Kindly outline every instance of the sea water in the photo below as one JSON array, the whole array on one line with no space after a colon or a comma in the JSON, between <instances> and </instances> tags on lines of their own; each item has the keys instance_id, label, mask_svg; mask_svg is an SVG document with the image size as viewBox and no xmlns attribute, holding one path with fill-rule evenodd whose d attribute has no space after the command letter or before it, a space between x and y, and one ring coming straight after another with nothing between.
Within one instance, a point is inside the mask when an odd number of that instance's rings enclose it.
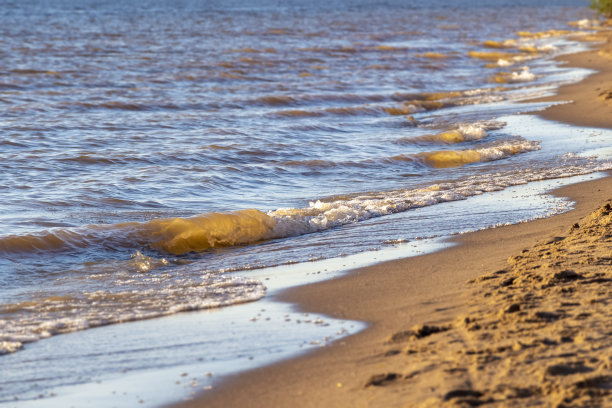
<instances>
[{"instance_id":1,"label":"sea water","mask_svg":"<svg viewBox=\"0 0 612 408\"><path fill-rule=\"evenodd\" d=\"M553 94L559 85L580 80L590 71L560 67L553 57L585 49L584 38L598 29L594 16L580 0L531 1L461 0L372 2L351 0L337 2L213 1L72 2L59 0L18 2L0 1L0 169L0 355L0 362L31 352L30 361L45 361L52 335L82 331L108 334L115 323L140 322L188 311L219 309L264 298L271 286L261 277L276 274L276 282L295 265L315 271L318 262L359 254L371 260L395 247L397 257L410 255L410 245L463 232L547 216L566 210L572 204L538 194L553 186L612 168L608 149L612 131L564 126L527 114L547 107L546 103L524 103L529 98ZM53 382L41 395L19 363L0 373L0 400L14 405L14 397L48 396ZM61 386L87 383L67 374ZM85 378L98 376L93 363Z\"/></svg>"}]
</instances>

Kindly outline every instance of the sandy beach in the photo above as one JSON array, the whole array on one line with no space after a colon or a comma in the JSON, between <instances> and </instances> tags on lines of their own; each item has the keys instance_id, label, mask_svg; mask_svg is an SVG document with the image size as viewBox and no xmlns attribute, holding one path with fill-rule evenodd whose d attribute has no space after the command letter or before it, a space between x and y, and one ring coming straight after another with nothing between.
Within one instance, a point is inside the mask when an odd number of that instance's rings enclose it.
<instances>
[{"instance_id":1,"label":"sandy beach","mask_svg":"<svg viewBox=\"0 0 612 408\"><path fill-rule=\"evenodd\" d=\"M611 266L605 248L612 167L612 98L610 30L584 0L443 0L429 2L399 0L283 1L106 1L35 0L11 3L0 15L3 48L0 177L0 408L175 406L417 406L505 404L602 405L609 390L605 319L607 277L599 269Z\"/></svg>"},{"instance_id":2,"label":"sandy beach","mask_svg":"<svg viewBox=\"0 0 612 408\"><path fill-rule=\"evenodd\" d=\"M553 193L558 196L568 197L577 203L572 211L550 218L466 234L453 239L457 245L436 253L384 263L352 271L342 278L286 291L276 300L295 303L301 310L368 322L369 329L298 358L238 375L217 385L194 400L177 405L181 407L298 407L491 406L612 406L612 318L608 310L612 292L612 179L607 177L562 188ZM612 32L602 31L589 40L599 40L592 50L560 58L569 64L599 71L580 83L563 87L558 95L545 99L572 102L551 107L542 113L543 118L585 126L612 128Z\"/></svg>"}]
</instances>

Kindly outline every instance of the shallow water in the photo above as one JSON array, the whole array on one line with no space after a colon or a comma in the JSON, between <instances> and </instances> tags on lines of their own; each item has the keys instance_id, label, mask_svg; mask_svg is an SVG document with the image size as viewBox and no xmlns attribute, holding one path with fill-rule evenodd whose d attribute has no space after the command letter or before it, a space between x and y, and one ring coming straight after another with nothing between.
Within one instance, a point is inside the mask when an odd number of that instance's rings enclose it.
<instances>
[{"instance_id":1,"label":"shallow water","mask_svg":"<svg viewBox=\"0 0 612 408\"><path fill-rule=\"evenodd\" d=\"M481 217L496 207L500 224L521 222L516 215L529 210L536 216L545 216L551 207L560 212L572 204L568 201L542 193L569 182L579 182L603 176L603 174L591 174L562 180L547 180L513 187L486 195L473 196L468 199L415 209L413 214L401 213L365 222L351 233L378 233L381 237L399 237L386 241L380 250L339 257L254 270L248 273L251 278L265 283L269 296L260 301L225 308L175 315L161 319L152 319L75 332L29 345L25 350L3 357L3 370L0 375L4 389L0 391L0 405L19 407L111 406L130 407L137 403L160 406L214 390L218 382L235 373L264 365L321 347L364 328L364 323L338 320L298 311L291 305L275 302L274 295L288 287L316 282L338 276L348 270L388 260L431 252L449 246L441 238L408 240L411 226L417 218L420 224L434 228L440 215L464 219L461 224L449 224L439 231L442 235L451 235L468 228L476 228L481 225ZM380 234L382 221L387 234Z\"/></svg>"},{"instance_id":2,"label":"shallow water","mask_svg":"<svg viewBox=\"0 0 612 408\"><path fill-rule=\"evenodd\" d=\"M545 216L567 209L568 204L547 199L521 201L506 193L502 206L492 192L512 191L513 186L589 174L612 168L609 151L611 131L568 127L518 113L543 109L547 104L520 102L531 97L553 93L560 84L580 80L589 71L561 68L552 61L553 56L585 48L572 35L594 29L592 20L568 26L567 22L593 17L581 1L527 2L449 0L429 2L391 1L382 5L364 1L320 2L212 2L152 0L133 4L39 0L25 4L0 0L0 101L4 113L0 118L0 225L0 354L17 351L40 339L62 333L257 300L265 296L267 285L252 270L381 250L395 244ZM466 199L471 205L447 206Z\"/></svg>"}]
</instances>

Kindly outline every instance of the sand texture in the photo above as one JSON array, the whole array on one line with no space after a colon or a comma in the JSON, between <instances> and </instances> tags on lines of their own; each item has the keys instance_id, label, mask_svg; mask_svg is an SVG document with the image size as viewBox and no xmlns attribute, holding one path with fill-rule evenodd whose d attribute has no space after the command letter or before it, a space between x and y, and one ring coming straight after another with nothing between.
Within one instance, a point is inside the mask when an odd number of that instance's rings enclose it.
<instances>
[{"instance_id":1,"label":"sand texture","mask_svg":"<svg viewBox=\"0 0 612 408\"><path fill-rule=\"evenodd\" d=\"M547 119L558 120L582 126L606 128L612 128L612 69L612 31L608 30L584 37L578 38L589 41L596 45L596 49L569 55L565 55L558 58L565 66L586 68L597 71L581 82L561 87L557 95L540 99L540 101L565 101L566 103L554 106L542 112L541 116Z\"/></svg>"},{"instance_id":2,"label":"sand texture","mask_svg":"<svg viewBox=\"0 0 612 408\"><path fill-rule=\"evenodd\" d=\"M237 375L218 384L195 400L182 403L181 407L221 407L238 406L261 407L350 407L487 406L612 406L610 365L612 328L609 309L612 229L607 207L595 217L588 216L612 195L612 178L608 177L562 188L555 193L577 201L575 210L555 217L468 234L455 239L460 244L439 252L380 264L352 271L345 277L286 291L277 300L296 302L301 310L369 322L369 329L297 358Z\"/></svg>"},{"instance_id":3,"label":"sand texture","mask_svg":"<svg viewBox=\"0 0 612 408\"><path fill-rule=\"evenodd\" d=\"M438 325L423 325L395 333L388 340L387 358L398 360L391 365L404 369L375 373L365 383L364 387L385 387L411 406L433 407L442 406L481 406L504 407L527 406L582 407L612 406L612 259L612 206L608 203L571 227L565 234L553 237L509 258L507 267L471 281L468 296L468 312L447 323ZM410 395L413 388L432 390L426 401L415 401Z\"/></svg>"},{"instance_id":4,"label":"sand texture","mask_svg":"<svg viewBox=\"0 0 612 408\"><path fill-rule=\"evenodd\" d=\"M546 219L466 234L451 240L457 244L439 252L384 263L351 271L340 278L288 290L276 296L276 300L294 303L299 310L369 323L366 330L291 360L239 374L214 385L213 389L177 407L436 407L440 406L543 407L612 407L612 215L609 201L612 197L612 178L607 177L561 188L553 193L577 202L572 211ZM611 31L597 32L597 49L561 58L575 65L600 70L579 84L564 86L552 100L573 102L555 106L541 114L548 119L587 126L612 128L612 86Z\"/></svg>"}]
</instances>

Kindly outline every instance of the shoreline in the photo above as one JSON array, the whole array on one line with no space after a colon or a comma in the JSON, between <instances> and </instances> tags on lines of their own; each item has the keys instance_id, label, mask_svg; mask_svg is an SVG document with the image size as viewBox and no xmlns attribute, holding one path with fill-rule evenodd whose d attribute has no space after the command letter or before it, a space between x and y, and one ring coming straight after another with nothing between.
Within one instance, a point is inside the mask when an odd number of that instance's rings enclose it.
<instances>
[{"instance_id":1,"label":"shoreline","mask_svg":"<svg viewBox=\"0 0 612 408\"><path fill-rule=\"evenodd\" d=\"M290 289L276 296L275 300L294 303L301 311L324 314L336 318L364 321L369 325L365 330L320 349L292 359L232 376L224 380L211 391L203 393L194 400L172 405L176 407L279 406L392 406L421 403L433 395L443 395L456 384L443 377L437 379L438 383L424 383L416 390L411 382L389 388L377 386L396 379L397 363L392 357L404 353L391 346L394 334L405 333L415 325L443 325L470 311L468 297L473 293L467 281L508 267L507 260L552 237L564 236L572 225L595 210L612 197L612 177L605 178L563 187L552 192L556 196L567 197L576 203L573 210L545 219L470 233L450 240L458 245L430 254L386 262L350 271L346 275L327 281ZM610 31L595 34L607 38L607 42L591 50L559 57L571 66L598 70L579 83L561 87L555 96L543 98L538 101L574 100L573 102L554 106L538 114L543 118L582 126L612 128L612 73L609 67L612 56Z\"/></svg>"},{"instance_id":2,"label":"shoreline","mask_svg":"<svg viewBox=\"0 0 612 408\"><path fill-rule=\"evenodd\" d=\"M548 120L561 122L579 126L602 128L612 128L612 90L610 84L612 77L610 70L612 63L612 30L609 29L590 36L590 41L599 39L600 44L589 50L573 54L562 55L556 58L564 67L583 68L595 71L578 83L561 86L555 95L536 99L528 102L542 102L569 101L571 102L552 106L537 114L541 117Z\"/></svg>"}]
</instances>

